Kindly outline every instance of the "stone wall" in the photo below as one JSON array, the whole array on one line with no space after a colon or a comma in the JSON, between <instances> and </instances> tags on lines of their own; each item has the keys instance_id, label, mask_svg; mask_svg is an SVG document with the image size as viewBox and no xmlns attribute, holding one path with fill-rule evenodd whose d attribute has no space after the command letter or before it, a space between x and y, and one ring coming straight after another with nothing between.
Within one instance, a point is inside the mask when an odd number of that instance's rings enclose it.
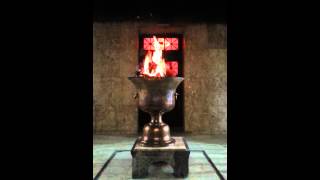
<instances>
[{"instance_id":1,"label":"stone wall","mask_svg":"<svg viewBox=\"0 0 320 180\"><path fill-rule=\"evenodd\" d=\"M109 22L105 23L93 23L93 72L94 108L93 126L95 134L103 134L107 133L118 134L136 134L138 122L137 109L132 96L136 92L132 83L127 79L128 75L133 77L138 56L138 36L139 32L179 32L184 34L185 47L184 54L184 68L185 108L184 112L185 120L185 131L194 134L227 134L227 56L226 25L218 24L192 23L177 23L173 25L159 25L152 23L130 22Z\"/></svg>"},{"instance_id":2,"label":"stone wall","mask_svg":"<svg viewBox=\"0 0 320 180\"><path fill-rule=\"evenodd\" d=\"M131 28L134 28L134 24L126 23L109 23L107 24L94 24L93 29L94 33L93 38L93 86L94 130L95 133L120 133L131 134L136 133L137 125L137 110L132 97L135 91L134 86L128 81L127 77L131 75L132 76L136 66L137 50L138 46L136 45L138 38L136 33L132 33Z\"/></svg>"}]
</instances>

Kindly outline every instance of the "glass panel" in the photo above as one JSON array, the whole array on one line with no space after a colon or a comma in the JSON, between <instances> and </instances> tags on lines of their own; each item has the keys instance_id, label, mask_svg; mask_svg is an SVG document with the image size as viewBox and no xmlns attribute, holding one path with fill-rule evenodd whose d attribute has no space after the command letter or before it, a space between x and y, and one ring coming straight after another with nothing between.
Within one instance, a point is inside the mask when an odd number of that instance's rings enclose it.
<instances>
[{"instance_id":1,"label":"glass panel","mask_svg":"<svg viewBox=\"0 0 320 180\"><path fill-rule=\"evenodd\" d=\"M102 173L99 179L103 180L104 179L113 180L126 179L132 179L132 157L130 151L123 152L118 152L111 161ZM189 159L189 174L187 179L201 179L216 180L220 180L220 179L217 173L208 161L202 152L193 152L191 151ZM147 179L162 178L169 179L177 179L173 175L173 169L170 165L166 164L160 164L156 165L151 165L148 171L149 175Z\"/></svg>"}]
</instances>

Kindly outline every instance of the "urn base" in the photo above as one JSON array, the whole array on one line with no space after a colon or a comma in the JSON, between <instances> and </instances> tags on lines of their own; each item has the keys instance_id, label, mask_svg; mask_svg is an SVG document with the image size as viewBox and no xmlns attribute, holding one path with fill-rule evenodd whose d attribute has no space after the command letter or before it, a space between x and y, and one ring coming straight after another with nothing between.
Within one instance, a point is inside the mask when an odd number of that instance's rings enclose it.
<instances>
[{"instance_id":1,"label":"urn base","mask_svg":"<svg viewBox=\"0 0 320 180\"><path fill-rule=\"evenodd\" d=\"M162 122L160 123L155 123L151 122L151 123L146 124L143 129L143 132L142 137L139 138L139 143L141 146L156 147L165 147L175 142L175 141L170 135L170 129L168 125Z\"/></svg>"}]
</instances>

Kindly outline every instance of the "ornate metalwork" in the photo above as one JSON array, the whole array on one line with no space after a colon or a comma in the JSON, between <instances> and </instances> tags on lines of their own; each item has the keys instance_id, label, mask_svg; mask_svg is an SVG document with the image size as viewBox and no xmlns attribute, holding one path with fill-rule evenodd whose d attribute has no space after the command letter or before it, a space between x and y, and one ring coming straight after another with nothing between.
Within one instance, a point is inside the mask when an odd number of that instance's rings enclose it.
<instances>
[{"instance_id":1,"label":"ornate metalwork","mask_svg":"<svg viewBox=\"0 0 320 180\"><path fill-rule=\"evenodd\" d=\"M143 133L140 141L141 145L154 147L155 146L167 146L175 141L170 135L170 129L168 125L162 121L162 115L167 112L171 111L175 107L175 103L177 96L176 89L181 82L183 81L183 77L165 77L161 78L135 77L129 77L129 80L134 84L137 89L137 95L135 99L137 99L137 105L141 110L150 114L151 118L150 123L146 124L143 129Z\"/></svg>"}]
</instances>

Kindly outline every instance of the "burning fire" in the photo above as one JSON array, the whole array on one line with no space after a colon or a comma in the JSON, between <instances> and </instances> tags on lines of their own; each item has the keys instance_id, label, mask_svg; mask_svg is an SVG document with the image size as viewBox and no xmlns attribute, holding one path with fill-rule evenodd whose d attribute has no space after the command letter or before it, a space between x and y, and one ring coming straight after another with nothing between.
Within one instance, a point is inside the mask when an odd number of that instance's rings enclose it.
<instances>
[{"instance_id":1,"label":"burning fire","mask_svg":"<svg viewBox=\"0 0 320 180\"><path fill-rule=\"evenodd\" d=\"M143 62L143 66L141 69L141 74L144 75L151 77L165 77L166 75L166 63L163 57L162 56L162 51L161 44L160 44L155 36L153 36L154 42L154 51L148 51Z\"/></svg>"}]
</instances>

